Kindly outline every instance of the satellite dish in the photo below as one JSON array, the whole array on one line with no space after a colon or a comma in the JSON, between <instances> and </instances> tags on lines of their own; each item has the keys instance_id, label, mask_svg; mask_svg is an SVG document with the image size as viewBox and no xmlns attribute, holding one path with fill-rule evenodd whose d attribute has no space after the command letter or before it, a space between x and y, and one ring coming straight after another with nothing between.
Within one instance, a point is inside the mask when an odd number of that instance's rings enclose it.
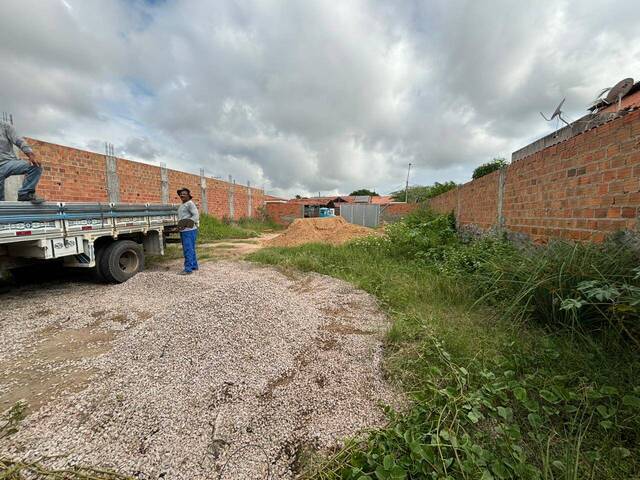
<instances>
[{"instance_id":1,"label":"satellite dish","mask_svg":"<svg viewBox=\"0 0 640 480\"><path fill-rule=\"evenodd\" d=\"M604 100L609 104L619 101L630 91L634 84L634 80L631 78L627 78L622 80L610 89L607 95Z\"/></svg>"},{"instance_id":2,"label":"satellite dish","mask_svg":"<svg viewBox=\"0 0 640 480\"><path fill-rule=\"evenodd\" d=\"M567 125L570 125L567 121L562 118L562 111L561 109L566 99L564 97L557 107L550 118L545 117L545 116L541 111L540 113L543 118L547 121L551 121L556 117Z\"/></svg>"}]
</instances>

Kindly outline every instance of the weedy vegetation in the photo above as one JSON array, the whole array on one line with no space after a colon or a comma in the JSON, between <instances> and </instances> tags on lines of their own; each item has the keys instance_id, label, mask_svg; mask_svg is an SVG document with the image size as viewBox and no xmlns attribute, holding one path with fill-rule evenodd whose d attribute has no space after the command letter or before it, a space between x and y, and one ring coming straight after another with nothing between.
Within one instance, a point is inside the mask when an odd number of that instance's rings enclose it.
<instances>
[{"instance_id":1,"label":"weedy vegetation","mask_svg":"<svg viewBox=\"0 0 640 480\"><path fill-rule=\"evenodd\" d=\"M339 452L307 462L305 478L362 480L381 479L530 479L558 480L640 478L640 366L638 342L640 335L640 275L638 255L620 235L600 245L557 242L545 246L515 245L502 237L466 238L456 231L453 217L422 210L387 228L384 236L361 239L343 246L309 245L292 248L264 249L251 255L253 261L335 276L348 281L376 296L394 321L385 340L385 367L389 380L403 390L412 402L402 413L388 409L388 426L351 440Z\"/></svg>"}]
</instances>

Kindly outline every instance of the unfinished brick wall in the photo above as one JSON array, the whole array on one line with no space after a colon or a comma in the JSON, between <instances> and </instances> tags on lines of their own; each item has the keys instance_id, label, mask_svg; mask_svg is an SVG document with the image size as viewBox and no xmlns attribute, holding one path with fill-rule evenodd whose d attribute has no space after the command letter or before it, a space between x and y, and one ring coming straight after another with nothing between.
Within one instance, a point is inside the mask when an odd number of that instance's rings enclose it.
<instances>
[{"instance_id":1,"label":"unfinished brick wall","mask_svg":"<svg viewBox=\"0 0 640 480\"><path fill-rule=\"evenodd\" d=\"M638 209L640 205L640 110L633 110L627 115L511 163L504 171L504 184L500 203L500 172L495 172L430 200L430 206L443 214L454 210L461 225L474 225L484 230L498 225L499 208L502 207L503 227L510 232L521 233L538 242L545 242L552 238L601 241L613 231L637 228ZM459 211L456 207L459 195Z\"/></svg>"},{"instance_id":2,"label":"unfinished brick wall","mask_svg":"<svg viewBox=\"0 0 640 480\"><path fill-rule=\"evenodd\" d=\"M32 139L27 140L43 163L44 171L38 186L38 194L50 200L59 201L89 201L104 202L108 200L106 185L106 166L104 156L76 149L39 141Z\"/></svg>"},{"instance_id":3,"label":"unfinished brick wall","mask_svg":"<svg viewBox=\"0 0 640 480\"><path fill-rule=\"evenodd\" d=\"M496 224L498 211L498 185L500 172L496 171L482 177L459 187L459 203L457 215L458 224L463 226L466 225L473 225L483 230L487 230Z\"/></svg>"},{"instance_id":4,"label":"unfinished brick wall","mask_svg":"<svg viewBox=\"0 0 640 480\"><path fill-rule=\"evenodd\" d=\"M48 201L73 202L108 202L106 174L106 160L104 155L32 139L27 140L43 163L43 174L38 187L38 194L45 197ZM233 200L234 219L249 216L249 197L251 197L251 216L258 217L265 201L262 190L206 177L206 185L208 213L217 217L230 217L230 201ZM120 202L131 203L158 203L162 202L161 173L160 167L118 158L116 164L119 181ZM168 169L168 190L170 203L180 203L176 192L178 188L185 187L190 189L197 205L202 207L201 182L199 175ZM231 189L234 195L228 195Z\"/></svg>"},{"instance_id":5,"label":"unfinished brick wall","mask_svg":"<svg viewBox=\"0 0 640 480\"><path fill-rule=\"evenodd\" d=\"M288 225L298 218L304 218L304 205L296 203L284 203L266 202L266 214L276 222L282 225Z\"/></svg>"},{"instance_id":6,"label":"unfinished brick wall","mask_svg":"<svg viewBox=\"0 0 640 480\"><path fill-rule=\"evenodd\" d=\"M117 162L117 172L120 179L120 201L124 203L161 203L161 186L160 167L153 166L127 160L119 159ZM170 197L170 201L175 201L169 191Z\"/></svg>"},{"instance_id":7,"label":"unfinished brick wall","mask_svg":"<svg viewBox=\"0 0 640 480\"><path fill-rule=\"evenodd\" d=\"M380 221L384 223L391 223L397 221L409 213L417 209L420 205L416 203L389 203L391 204L381 205L380 212Z\"/></svg>"},{"instance_id":8,"label":"unfinished brick wall","mask_svg":"<svg viewBox=\"0 0 640 480\"><path fill-rule=\"evenodd\" d=\"M457 208L458 194L457 188L446 192L436 197L429 199L428 203L431 208L436 211L443 214L447 214L452 212L456 212Z\"/></svg>"}]
</instances>

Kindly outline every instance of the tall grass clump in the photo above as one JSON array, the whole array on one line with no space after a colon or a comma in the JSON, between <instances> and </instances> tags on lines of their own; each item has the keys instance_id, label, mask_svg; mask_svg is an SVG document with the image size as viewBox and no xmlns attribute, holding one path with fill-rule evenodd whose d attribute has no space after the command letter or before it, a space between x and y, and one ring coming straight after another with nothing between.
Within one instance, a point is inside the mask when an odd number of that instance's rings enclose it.
<instances>
[{"instance_id":1,"label":"tall grass clump","mask_svg":"<svg viewBox=\"0 0 640 480\"><path fill-rule=\"evenodd\" d=\"M612 330L637 343L640 311L640 276L638 255L628 244L611 239L603 244L555 242L545 246L529 246L509 251L504 250L498 255L490 255L472 275L482 302L500 306L503 314L517 321L532 320L552 328L572 328L584 333L608 332Z\"/></svg>"}]
</instances>

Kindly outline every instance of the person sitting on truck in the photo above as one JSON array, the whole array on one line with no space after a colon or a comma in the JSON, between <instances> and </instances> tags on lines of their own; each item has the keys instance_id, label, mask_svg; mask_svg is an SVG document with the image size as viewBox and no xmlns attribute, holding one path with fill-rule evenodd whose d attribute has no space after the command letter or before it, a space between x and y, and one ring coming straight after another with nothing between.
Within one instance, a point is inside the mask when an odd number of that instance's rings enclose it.
<instances>
[{"instance_id":1,"label":"person sitting on truck","mask_svg":"<svg viewBox=\"0 0 640 480\"><path fill-rule=\"evenodd\" d=\"M178 225L183 249L184 263L184 270L178 274L182 275L188 275L198 270L198 266L195 247L199 223L199 212L193 200L189 189L182 188L176 191L182 202L177 211L178 219Z\"/></svg>"},{"instance_id":2,"label":"person sitting on truck","mask_svg":"<svg viewBox=\"0 0 640 480\"><path fill-rule=\"evenodd\" d=\"M5 200L4 190L5 178L15 175L26 175L21 188L18 191L18 201L29 201L35 204L42 203L44 200L34 194L42 172L41 164L36 155L24 139L16 134L14 127L10 124L5 122L0 122L0 202ZM28 158L28 162L18 158L14 151L13 145L17 145Z\"/></svg>"}]
</instances>

